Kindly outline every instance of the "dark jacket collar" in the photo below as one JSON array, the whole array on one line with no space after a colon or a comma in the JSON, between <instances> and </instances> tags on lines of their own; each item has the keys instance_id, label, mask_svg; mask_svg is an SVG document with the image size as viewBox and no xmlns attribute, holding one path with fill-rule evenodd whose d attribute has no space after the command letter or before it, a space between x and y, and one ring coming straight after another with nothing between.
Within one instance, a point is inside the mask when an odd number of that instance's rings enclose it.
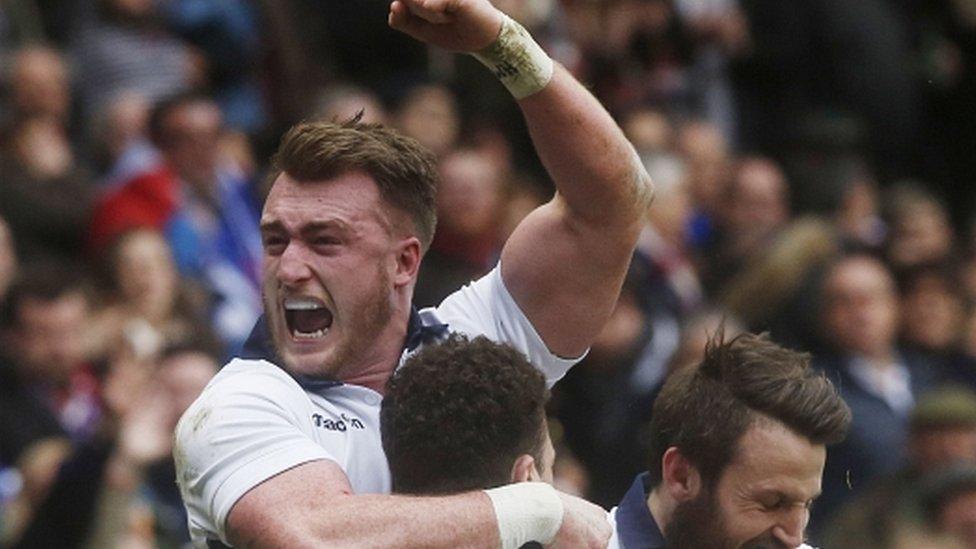
<instances>
[{"instance_id":1,"label":"dark jacket collar","mask_svg":"<svg viewBox=\"0 0 976 549\"><path fill-rule=\"evenodd\" d=\"M618 540L621 548L626 549L660 549L665 547L665 541L662 533L648 507L647 502L650 491L648 472L637 476L618 506L615 516Z\"/></svg>"}]
</instances>

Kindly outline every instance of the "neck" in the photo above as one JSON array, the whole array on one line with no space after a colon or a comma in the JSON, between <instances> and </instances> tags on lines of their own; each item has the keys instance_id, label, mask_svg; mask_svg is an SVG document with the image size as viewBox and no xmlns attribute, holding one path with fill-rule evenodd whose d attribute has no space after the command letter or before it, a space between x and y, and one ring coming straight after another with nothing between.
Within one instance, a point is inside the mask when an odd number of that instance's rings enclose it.
<instances>
[{"instance_id":1,"label":"neck","mask_svg":"<svg viewBox=\"0 0 976 549\"><path fill-rule=\"evenodd\" d=\"M369 356L365 363L345 375L340 375L339 379L345 383L362 386L373 390L381 394L385 394L386 384L389 379L398 366L406 338L410 314L410 306L408 302L398 306L392 313L392 319L375 339L373 344L368 351Z\"/></svg>"},{"instance_id":2,"label":"neck","mask_svg":"<svg viewBox=\"0 0 976 549\"><path fill-rule=\"evenodd\" d=\"M675 502L661 492L663 491L658 487L651 491L647 499L647 507L662 533L664 533L666 526L670 521L675 507Z\"/></svg>"}]
</instances>

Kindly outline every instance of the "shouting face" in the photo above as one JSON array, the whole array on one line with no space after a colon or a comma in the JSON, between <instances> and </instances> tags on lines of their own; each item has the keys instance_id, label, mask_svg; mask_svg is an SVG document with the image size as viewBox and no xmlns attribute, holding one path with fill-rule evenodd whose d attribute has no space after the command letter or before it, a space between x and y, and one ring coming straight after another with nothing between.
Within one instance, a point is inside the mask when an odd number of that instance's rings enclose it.
<instances>
[{"instance_id":1,"label":"shouting face","mask_svg":"<svg viewBox=\"0 0 976 549\"><path fill-rule=\"evenodd\" d=\"M383 201L376 185L369 176L358 172L349 172L327 181L299 182L284 174L278 177L267 199L261 221L262 242L264 247L263 288L266 314L273 341L285 367L295 373L349 380L376 365L390 360L390 349L398 349L405 334L406 316L393 313L400 310L409 286L399 268L403 248L417 242L416 238L395 236L394 212Z\"/></svg>"}]
</instances>

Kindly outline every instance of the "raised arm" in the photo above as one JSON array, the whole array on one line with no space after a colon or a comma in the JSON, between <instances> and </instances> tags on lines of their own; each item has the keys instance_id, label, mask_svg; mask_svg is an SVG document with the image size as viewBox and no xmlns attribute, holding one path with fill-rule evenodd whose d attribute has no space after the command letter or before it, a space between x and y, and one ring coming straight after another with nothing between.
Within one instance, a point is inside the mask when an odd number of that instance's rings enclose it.
<instances>
[{"instance_id":1,"label":"raised arm","mask_svg":"<svg viewBox=\"0 0 976 549\"><path fill-rule=\"evenodd\" d=\"M600 103L562 67L555 65L548 80L537 78L539 61L520 53L516 27L487 0L396 0L391 7L391 25L423 41L456 51L477 52L482 59L508 58L516 61L495 70L518 98L538 155L558 189L555 198L529 215L512 234L502 253L502 274L505 284L552 352L567 357L580 355L590 344L611 313L620 290L643 219L653 195L653 187L632 146ZM530 83L511 81L519 79L518 70ZM532 88L536 81L541 89Z\"/></svg>"}]
</instances>

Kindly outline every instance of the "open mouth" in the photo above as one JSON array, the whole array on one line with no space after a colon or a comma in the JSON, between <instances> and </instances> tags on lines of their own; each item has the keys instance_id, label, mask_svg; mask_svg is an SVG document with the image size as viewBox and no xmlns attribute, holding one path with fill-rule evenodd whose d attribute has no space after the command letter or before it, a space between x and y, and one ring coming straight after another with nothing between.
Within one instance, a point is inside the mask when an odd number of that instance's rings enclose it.
<instances>
[{"instance_id":1,"label":"open mouth","mask_svg":"<svg viewBox=\"0 0 976 549\"><path fill-rule=\"evenodd\" d=\"M285 318L289 331L294 338L300 340L312 340L324 337L328 333L333 321L333 314L322 301L309 297L290 297L285 299L283 303L285 314Z\"/></svg>"}]
</instances>

